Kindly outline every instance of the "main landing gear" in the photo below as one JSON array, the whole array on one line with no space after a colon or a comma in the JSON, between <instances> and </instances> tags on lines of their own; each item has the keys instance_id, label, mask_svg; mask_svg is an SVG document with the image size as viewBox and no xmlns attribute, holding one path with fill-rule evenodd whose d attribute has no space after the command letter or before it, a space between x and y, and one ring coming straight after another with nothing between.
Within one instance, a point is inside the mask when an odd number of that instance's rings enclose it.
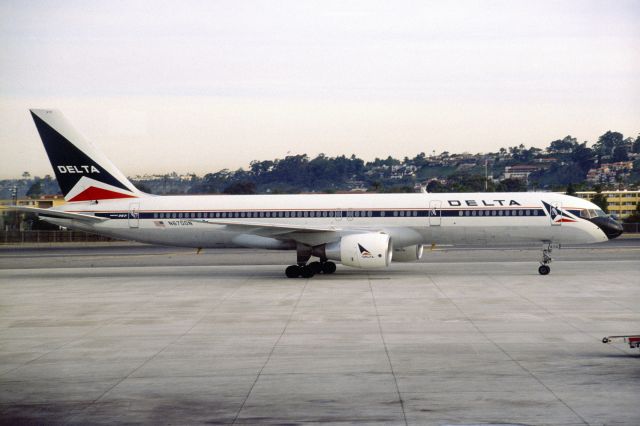
<instances>
[{"instance_id":1,"label":"main landing gear","mask_svg":"<svg viewBox=\"0 0 640 426\"><path fill-rule=\"evenodd\" d=\"M296 278L300 277L305 278L310 278L317 274L333 274L336 270L336 264L323 257L320 258L320 261L308 262L311 257L312 247L299 243L296 245L297 259L297 264L287 267L284 274L289 278Z\"/></svg>"},{"instance_id":2,"label":"main landing gear","mask_svg":"<svg viewBox=\"0 0 640 426\"><path fill-rule=\"evenodd\" d=\"M538 269L539 275L546 275L550 273L550 268L549 264L553 261L550 255L552 251L553 247L552 243L548 242L543 246L541 264Z\"/></svg>"},{"instance_id":3,"label":"main landing gear","mask_svg":"<svg viewBox=\"0 0 640 426\"><path fill-rule=\"evenodd\" d=\"M292 265L286 268L285 275L289 278L296 278L300 277L305 278L310 278L317 274L321 273L326 274L333 274L336 270L336 263L329 261L319 262L321 261L316 261L308 264L298 265Z\"/></svg>"}]
</instances>

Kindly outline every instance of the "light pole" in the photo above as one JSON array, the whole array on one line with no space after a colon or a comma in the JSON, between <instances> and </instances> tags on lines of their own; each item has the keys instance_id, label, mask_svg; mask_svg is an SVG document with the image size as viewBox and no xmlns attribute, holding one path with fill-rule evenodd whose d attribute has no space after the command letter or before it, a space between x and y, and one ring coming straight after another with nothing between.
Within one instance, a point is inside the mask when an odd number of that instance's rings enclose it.
<instances>
[{"instance_id":1,"label":"light pole","mask_svg":"<svg viewBox=\"0 0 640 426\"><path fill-rule=\"evenodd\" d=\"M17 185L14 185L11 190L11 193L12 203L15 207L17 204ZM17 229L18 227L18 211L14 209L13 215L13 219L11 228L13 229Z\"/></svg>"}]
</instances>

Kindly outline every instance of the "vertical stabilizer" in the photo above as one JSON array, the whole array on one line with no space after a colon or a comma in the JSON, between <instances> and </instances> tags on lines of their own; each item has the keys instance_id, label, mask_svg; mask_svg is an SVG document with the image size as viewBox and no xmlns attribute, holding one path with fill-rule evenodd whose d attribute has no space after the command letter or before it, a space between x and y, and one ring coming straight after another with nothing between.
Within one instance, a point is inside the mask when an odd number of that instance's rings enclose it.
<instances>
[{"instance_id":1,"label":"vertical stabilizer","mask_svg":"<svg viewBox=\"0 0 640 426\"><path fill-rule=\"evenodd\" d=\"M31 109L31 113L63 194L67 201L82 201L139 197L143 195L107 158L77 132L60 112L56 110L40 109Z\"/></svg>"}]
</instances>

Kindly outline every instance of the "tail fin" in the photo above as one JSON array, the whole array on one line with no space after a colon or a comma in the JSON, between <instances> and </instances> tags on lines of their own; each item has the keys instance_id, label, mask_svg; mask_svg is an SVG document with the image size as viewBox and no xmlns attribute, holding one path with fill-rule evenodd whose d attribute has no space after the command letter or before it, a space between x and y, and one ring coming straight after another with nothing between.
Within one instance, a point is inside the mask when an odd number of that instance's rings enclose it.
<instances>
[{"instance_id":1,"label":"tail fin","mask_svg":"<svg viewBox=\"0 0 640 426\"><path fill-rule=\"evenodd\" d=\"M67 201L83 201L139 197L143 195L108 159L73 129L62 113L56 110L32 109L30 111L43 143L61 189Z\"/></svg>"}]
</instances>

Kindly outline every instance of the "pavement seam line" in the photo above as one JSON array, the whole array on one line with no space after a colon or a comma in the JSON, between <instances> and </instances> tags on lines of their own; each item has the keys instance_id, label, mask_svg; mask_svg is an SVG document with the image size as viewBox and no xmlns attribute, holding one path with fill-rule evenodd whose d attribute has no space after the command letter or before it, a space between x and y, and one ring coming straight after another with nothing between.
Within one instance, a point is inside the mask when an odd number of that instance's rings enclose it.
<instances>
[{"instance_id":1,"label":"pavement seam line","mask_svg":"<svg viewBox=\"0 0 640 426\"><path fill-rule=\"evenodd\" d=\"M183 333L171 341L157 352L131 371L126 376L119 380L97 398L89 403L82 411L84 411L99 401L121 383L131 377L134 373L154 359L172 345L178 341L187 334L198 324L204 319L201 318L197 321ZM249 281L251 277L248 277L241 285L236 288L228 295L219 300L211 309L213 310L232 297ZM177 284L170 289L161 292L161 294L179 287L180 284ZM158 294L146 302L147 305L150 301L158 296Z\"/></svg>"},{"instance_id":2,"label":"pavement seam line","mask_svg":"<svg viewBox=\"0 0 640 426\"><path fill-rule=\"evenodd\" d=\"M575 330L582 334L595 339L600 340L601 338L592 334L591 334L584 330L582 330L572 323L570 319L560 314L556 314L549 310L545 307L514 290L506 286L498 280L496 281L501 287L537 307L550 315L555 318L561 319L564 323L568 325ZM616 345L611 345L619 352L623 354L628 354L625 350ZM631 310L623 307L625 310L629 310L631 313ZM614 301L613 303L617 305Z\"/></svg>"},{"instance_id":3,"label":"pavement seam line","mask_svg":"<svg viewBox=\"0 0 640 426\"><path fill-rule=\"evenodd\" d=\"M404 403L402 396L400 392L398 383L397 379L392 363L387 345L384 336L379 313L375 296L370 278L370 274L367 273L367 278L374 308L379 331L389 366L390 371L393 378L396 390L397 396L399 401L403 416L405 426L409 425L408 424Z\"/></svg>"},{"instance_id":4,"label":"pavement seam line","mask_svg":"<svg viewBox=\"0 0 640 426\"><path fill-rule=\"evenodd\" d=\"M309 279L305 279L305 282L296 301L288 318L281 332L268 355L267 358L260 369L247 394L244 399L233 420L230 424L234 425L237 423L238 419L248 400L263 371L269 362L277 346L284 335L296 311L300 301L301 300L309 282Z\"/></svg>"},{"instance_id":5,"label":"pavement seam line","mask_svg":"<svg viewBox=\"0 0 640 426\"><path fill-rule=\"evenodd\" d=\"M557 400L568 409L586 425L590 425L587 421L552 390L545 384L533 373L513 357L483 331L478 326L458 305L453 299L446 295L446 293L442 290L431 276L427 275L427 277L440 293L448 299L453 305L477 331L479 333L492 344L498 348L502 353L543 387Z\"/></svg>"},{"instance_id":6,"label":"pavement seam line","mask_svg":"<svg viewBox=\"0 0 640 426\"><path fill-rule=\"evenodd\" d=\"M0 373L0 377L7 375L14 371L36 362L42 358L47 356L68 346L76 342L81 340L91 334L103 328L112 324L118 318L114 317L109 320L104 324L97 325L86 332L80 335L75 337L59 346L44 353L39 356L1 374ZM124 315L127 315L132 312L138 309L138 307L134 306ZM123 283L119 286L125 286L125 283ZM145 304L149 303L148 299ZM106 309L103 306L102 310ZM88 404L92 404L92 402Z\"/></svg>"}]
</instances>

